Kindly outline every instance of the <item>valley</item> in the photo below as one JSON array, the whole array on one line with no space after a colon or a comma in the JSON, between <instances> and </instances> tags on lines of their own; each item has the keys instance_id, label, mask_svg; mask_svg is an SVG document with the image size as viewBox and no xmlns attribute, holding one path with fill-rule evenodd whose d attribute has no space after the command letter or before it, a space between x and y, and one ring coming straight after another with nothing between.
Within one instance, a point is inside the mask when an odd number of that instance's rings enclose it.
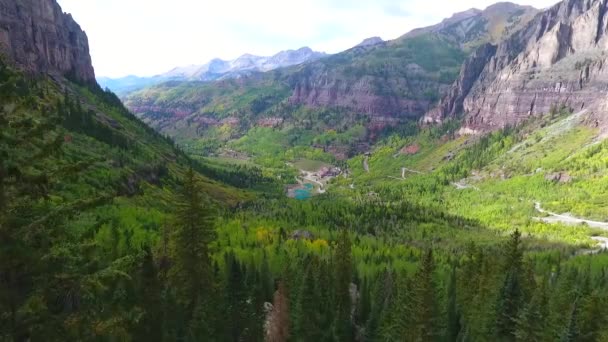
<instances>
[{"instance_id":1,"label":"valley","mask_svg":"<svg viewBox=\"0 0 608 342\"><path fill-rule=\"evenodd\" d=\"M324 54L309 48L285 50L269 57L251 55L177 68L155 77L96 78L86 32L55 0L0 1L0 341L347 341L607 341L608 337L608 125L606 54L608 47L608 2L604 0L564 0L544 10L506 2L460 12L434 25L414 29L388 41L375 36L336 54Z\"/></svg>"}]
</instances>

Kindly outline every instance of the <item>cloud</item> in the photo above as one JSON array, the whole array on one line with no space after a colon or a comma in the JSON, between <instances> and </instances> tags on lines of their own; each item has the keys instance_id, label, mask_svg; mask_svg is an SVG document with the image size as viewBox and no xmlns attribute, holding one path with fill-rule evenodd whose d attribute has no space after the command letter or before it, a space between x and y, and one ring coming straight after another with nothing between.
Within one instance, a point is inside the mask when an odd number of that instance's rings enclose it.
<instances>
[{"instance_id":1,"label":"cloud","mask_svg":"<svg viewBox=\"0 0 608 342\"><path fill-rule=\"evenodd\" d=\"M349 48L370 36L380 36L385 39L393 39L417 27L431 25L454 13L473 7L484 8L493 2L486 0L438 0L430 1L408 0L312 0L304 1L282 0L58 0L65 12L71 12L88 34L93 59L97 74L116 77L129 74L146 75L158 74L179 65L200 64L216 57L227 59L235 58L244 53L269 55L285 49L309 46L317 50L333 53ZM519 0L518 3L542 7L550 6L558 0Z\"/></svg>"}]
</instances>

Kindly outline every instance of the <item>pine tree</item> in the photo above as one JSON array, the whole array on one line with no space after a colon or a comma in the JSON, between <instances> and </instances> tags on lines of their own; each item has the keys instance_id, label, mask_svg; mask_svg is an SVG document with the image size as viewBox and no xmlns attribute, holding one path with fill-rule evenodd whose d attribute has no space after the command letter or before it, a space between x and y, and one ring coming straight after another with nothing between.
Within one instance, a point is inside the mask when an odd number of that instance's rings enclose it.
<instances>
[{"instance_id":1,"label":"pine tree","mask_svg":"<svg viewBox=\"0 0 608 342\"><path fill-rule=\"evenodd\" d=\"M406 341L415 339L413 316L414 305L413 300L413 285L411 279L408 278L406 274L400 274L393 289L392 298L389 304L387 312L381 327L381 335L383 340L399 340Z\"/></svg>"},{"instance_id":2,"label":"pine tree","mask_svg":"<svg viewBox=\"0 0 608 342\"><path fill-rule=\"evenodd\" d=\"M578 326L578 304L579 303L575 302L572 308L568 322L566 328L563 333L560 340L562 342L573 342L578 341L580 336L580 332Z\"/></svg>"},{"instance_id":3,"label":"pine tree","mask_svg":"<svg viewBox=\"0 0 608 342\"><path fill-rule=\"evenodd\" d=\"M214 232L211 207L205 195L202 187L192 168L186 172L181 189L177 196L175 203L175 220L171 244L172 264L169 273L170 283L175 292L178 303L183 307L187 321L191 320L196 316L198 322L189 322L191 329L195 328L202 337L210 336L213 326L210 322L214 316L210 307L215 289L209 247L210 242L214 239Z\"/></svg>"},{"instance_id":4,"label":"pine tree","mask_svg":"<svg viewBox=\"0 0 608 342\"><path fill-rule=\"evenodd\" d=\"M315 258L306 268L303 279L301 283L300 294L298 297L297 314L297 319L294 328L295 335L298 341L319 341L321 337L322 332L320 327L322 323L321 320L321 314L319 309L320 299L317 290L317 276L319 265L319 261Z\"/></svg>"},{"instance_id":5,"label":"pine tree","mask_svg":"<svg viewBox=\"0 0 608 342\"><path fill-rule=\"evenodd\" d=\"M352 278L353 268L352 261L350 236L347 230L343 228L338 238L335 254L335 283L336 287L335 294L335 308L336 310L334 324L334 332L335 338L339 341L352 341L352 326L351 313L352 307L350 289Z\"/></svg>"},{"instance_id":6,"label":"pine tree","mask_svg":"<svg viewBox=\"0 0 608 342\"><path fill-rule=\"evenodd\" d=\"M583 341L599 341L602 328L608 323L608 314L606 298L598 293L600 291L596 290L581 300L581 305L579 319L580 323L579 324L581 333L580 340Z\"/></svg>"},{"instance_id":7,"label":"pine tree","mask_svg":"<svg viewBox=\"0 0 608 342\"><path fill-rule=\"evenodd\" d=\"M513 340L516 326L516 320L523 302L523 293L524 295L522 270L523 260L523 251L521 245L521 234L517 229L512 235L505 249L505 257L503 269L506 275L503 282L499 295L496 307L496 312L495 335L500 339Z\"/></svg>"},{"instance_id":8,"label":"pine tree","mask_svg":"<svg viewBox=\"0 0 608 342\"><path fill-rule=\"evenodd\" d=\"M456 341L460 333L461 329L461 325L460 321L461 315L460 310L457 303L457 277L456 266L452 266L452 270L450 276L448 291L447 325L446 336L447 341Z\"/></svg>"},{"instance_id":9,"label":"pine tree","mask_svg":"<svg viewBox=\"0 0 608 342\"><path fill-rule=\"evenodd\" d=\"M413 299L413 309L412 307L414 340L421 341L435 341L440 335L440 326L438 321L439 315L439 311L437 299L437 289L434 278L435 265L433 256L433 252L430 248L423 256L418 270L414 278Z\"/></svg>"},{"instance_id":10,"label":"pine tree","mask_svg":"<svg viewBox=\"0 0 608 342\"><path fill-rule=\"evenodd\" d=\"M548 299L545 286L541 286L535 293L531 302L522 309L516 321L516 325L515 336L517 341L526 342L531 341L529 342L543 341L544 339L547 318L545 314Z\"/></svg>"},{"instance_id":11,"label":"pine tree","mask_svg":"<svg viewBox=\"0 0 608 342\"><path fill-rule=\"evenodd\" d=\"M152 341L160 339L163 335L162 326L162 307L161 298L162 286L159 279L157 267L155 264L152 252L150 248L146 246L143 250L143 258L140 270L138 286L138 302L144 310L144 317L139 321L135 331L135 340L148 341Z\"/></svg>"},{"instance_id":12,"label":"pine tree","mask_svg":"<svg viewBox=\"0 0 608 342\"><path fill-rule=\"evenodd\" d=\"M376 284L374 290L373 290L372 307L369 318L367 321L365 331L366 339L373 341L379 338L383 329L382 327L392 323L387 323L387 315L392 302L393 304L394 281L392 273L387 270L385 271Z\"/></svg>"},{"instance_id":13,"label":"pine tree","mask_svg":"<svg viewBox=\"0 0 608 342\"><path fill-rule=\"evenodd\" d=\"M248 299L245 287L246 276L242 267L236 260L235 255L228 255L226 258L226 263L228 268L227 273L227 287L225 292L226 302L226 309L228 313L229 330L231 335L230 340L235 341L239 341L246 327L247 313L247 301Z\"/></svg>"}]
</instances>

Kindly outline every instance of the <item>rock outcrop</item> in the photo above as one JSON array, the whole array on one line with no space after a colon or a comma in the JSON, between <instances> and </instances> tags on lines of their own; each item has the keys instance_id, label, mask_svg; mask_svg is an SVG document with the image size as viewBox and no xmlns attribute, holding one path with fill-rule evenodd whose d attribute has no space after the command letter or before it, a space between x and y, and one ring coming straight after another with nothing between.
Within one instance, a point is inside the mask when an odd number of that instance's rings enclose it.
<instances>
[{"instance_id":1,"label":"rock outcrop","mask_svg":"<svg viewBox=\"0 0 608 342\"><path fill-rule=\"evenodd\" d=\"M89 52L88 40L85 33L69 14L65 14L55 0L0 0L0 50L14 62L25 70L38 73L58 74L64 76L69 76L81 82L95 82L95 76Z\"/></svg>"},{"instance_id":2,"label":"rock outcrop","mask_svg":"<svg viewBox=\"0 0 608 342\"><path fill-rule=\"evenodd\" d=\"M463 65L459 78L437 108L429 112L423 120L427 122L439 122L449 117L464 115L464 125L462 133L480 133L519 123L531 116L545 114L557 107L567 107L574 111L586 109L600 121L606 116L598 112L598 101L605 101L608 88L608 21L606 0L566 0L539 14L525 27L497 46L483 46Z\"/></svg>"},{"instance_id":3,"label":"rock outcrop","mask_svg":"<svg viewBox=\"0 0 608 342\"><path fill-rule=\"evenodd\" d=\"M382 38L378 37L371 37L365 39L355 47L361 47L372 46L385 43L385 42Z\"/></svg>"}]
</instances>

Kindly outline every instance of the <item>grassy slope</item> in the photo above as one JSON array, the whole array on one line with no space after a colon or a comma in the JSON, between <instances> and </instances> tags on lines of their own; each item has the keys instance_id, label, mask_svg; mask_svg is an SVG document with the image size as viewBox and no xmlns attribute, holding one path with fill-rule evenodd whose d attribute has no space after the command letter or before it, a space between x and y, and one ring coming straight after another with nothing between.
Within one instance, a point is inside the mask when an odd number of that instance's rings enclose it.
<instances>
[{"instance_id":1,"label":"grassy slope","mask_svg":"<svg viewBox=\"0 0 608 342\"><path fill-rule=\"evenodd\" d=\"M72 202L101 197L108 199L99 206L79 212L72 220L70 225L74 234L80 238L93 239L105 249L115 249L118 256L130 250L138 250L143 244L154 245L161 228L167 221L171 211L172 195L178 180L187 168L188 158L168 141L129 114L115 97L98 89L80 86L64 80L59 83L46 79L30 80L2 63L2 75L11 74L11 79L5 78L0 80L3 89L11 89L11 81L23 85L18 96L14 97L15 103L29 103L29 109L17 114L38 121L51 114L66 117L66 92L70 102L92 120L78 127L65 123L52 129L65 137L61 155L49 159L56 165L86 166L75 177L63 178L51 192L49 205L58 208ZM221 207L229 207L252 198L252 193L228 186L205 176L200 176L206 192ZM4 108L12 108L12 103L3 103Z\"/></svg>"},{"instance_id":2,"label":"grassy slope","mask_svg":"<svg viewBox=\"0 0 608 342\"><path fill-rule=\"evenodd\" d=\"M483 149L473 150L479 144L472 138L440 139L427 132L403 139L393 137L377 147L369 160L370 172L366 173L362 168L363 156L352 159L349 164L352 170L353 179L337 181L333 191L351 196L370 191L378 191L390 199L403 198L426 205L440 205L450 213L478 220L484 225L503 231L509 231L516 227L540 237L573 242L586 242L590 232L588 228L545 224L532 219L542 215L533 208L536 201L543 203L543 207L555 212L569 212L580 217L595 220L608 221L608 201L605 171L608 167L608 142L596 142L597 131L578 125L577 116L564 116L552 119L548 117L529 123L517 131L494 137ZM574 178L570 183L562 183L545 180L546 176L558 172L565 172ZM414 155L401 155L397 152L403 147L414 143L420 146L420 152ZM423 172L423 174L408 173L405 180L395 179L401 177L401 166ZM451 182L460 182L470 187L466 189L457 189ZM453 161L443 160L450 151L456 155ZM354 190L349 187L352 182L356 186ZM480 165L475 163L480 160L485 161ZM474 160L473 165L468 160Z\"/></svg>"}]
</instances>

